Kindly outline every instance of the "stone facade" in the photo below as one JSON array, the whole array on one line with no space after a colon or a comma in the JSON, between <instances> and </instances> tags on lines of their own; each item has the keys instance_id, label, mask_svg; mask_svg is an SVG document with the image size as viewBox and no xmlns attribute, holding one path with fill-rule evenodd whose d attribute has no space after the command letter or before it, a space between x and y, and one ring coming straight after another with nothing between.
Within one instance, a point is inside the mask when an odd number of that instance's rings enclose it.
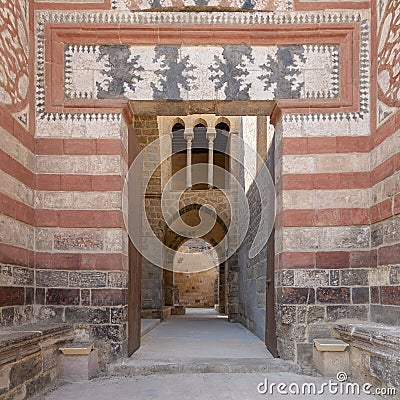
<instances>
[{"instance_id":1,"label":"stone facade","mask_svg":"<svg viewBox=\"0 0 400 400\"><path fill-rule=\"evenodd\" d=\"M74 331L72 327L60 325L43 326L36 324L32 324L18 328L9 328L1 332L0 337L0 398L5 400L14 399L27 399L34 398L38 394L50 387L58 384L60 375L59 366L59 358L60 356L59 347L70 343L74 337Z\"/></svg>"},{"instance_id":2,"label":"stone facade","mask_svg":"<svg viewBox=\"0 0 400 400\"><path fill-rule=\"evenodd\" d=\"M0 89L0 248L0 326L5 326L33 322L34 288L34 237L35 215L34 207L35 149L32 115L32 105L33 76L29 66L34 58L31 45L33 26L33 9L27 0L4 3L1 19L0 41L0 62L2 66Z\"/></svg>"},{"instance_id":3,"label":"stone facade","mask_svg":"<svg viewBox=\"0 0 400 400\"><path fill-rule=\"evenodd\" d=\"M81 338L93 339L101 350L102 363L127 354L128 237L123 223L122 191L128 163L128 129L122 110L130 99L140 111L134 112L133 127L142 148L159 137L157 116L193 114L266 115L272 112L276 145L276 315L279 354L282 358L305 364L311 363L313 337L331 337L337 321L347 319L399 326L400 296L399 175L399 92L397 70L399 59L399 6L397 0L349 1L308 1L304 0L256 2L213 1L207 2L130 2L111 0L81 2L20 0L3 4L10 18L0 25L0 57L6 79L0 82L0 325L14 325L35 320L72 322ZM264 255L250 261L244 253L232 255L225 267L229 315L261 334ZM142 307L159 309L163 304L163 271L156 266L143 264ZM161 222L159 194L163 177L160 170L152 178L145 200L152 227L160 239L169 234ZM382 361L371 357L376 376L383 367ZM256 278L248 280L243 267ZM223 233L224 215L217 234ZM170 243L181 244L170 235Z\"/></svg>"}]
</instances>

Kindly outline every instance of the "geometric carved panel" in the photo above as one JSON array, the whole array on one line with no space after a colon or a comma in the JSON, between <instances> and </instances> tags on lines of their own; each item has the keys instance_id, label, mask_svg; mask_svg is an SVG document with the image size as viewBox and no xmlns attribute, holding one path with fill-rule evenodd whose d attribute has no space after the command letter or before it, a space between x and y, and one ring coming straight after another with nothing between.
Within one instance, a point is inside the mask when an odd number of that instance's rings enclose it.
<instances>
[{"instance_id":1,"label":"geometric carved panel","mask_svg":"<svg viewBox=\"0 0 400 400\"><path fill-rule=\"evenodd\" d=\"M262 46L231 45L221 46L195 46L173 45L144 46L124 45L65 45L65 100L82 99L119 99L142 100L168 99L175 100L207 100L212 99L235 100L316 99L333 99L339 97L339 45L305 45Z\"/></svg>"}]
</instances>

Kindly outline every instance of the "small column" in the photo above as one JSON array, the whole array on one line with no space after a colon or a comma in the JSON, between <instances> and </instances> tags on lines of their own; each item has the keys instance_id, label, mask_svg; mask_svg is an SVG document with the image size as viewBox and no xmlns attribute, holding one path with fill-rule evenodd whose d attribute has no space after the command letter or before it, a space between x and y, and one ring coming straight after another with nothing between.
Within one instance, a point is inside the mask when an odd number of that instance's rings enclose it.
<instances>
[{"instance_id":1,"label":"small column","mask_svg":"<svg viewBox=\"0 0 400 400\"><path fill-rule=\"evenodd\" d=\"M186 128L184 132L184 137L187 142L187 161L186 168L187 166L186 173L186 188L190 188L192 185L192 172L191 168L192 160L192 141L194 137L194 135L193 128Z\"/></svg>"},{"instance_id":2,"label":"small column","mask_svg":"<svg viewBox=\"0 0 400 400\"><path fill-rule=\"evenodd\" d=\"M213 158L214 144L214 140L216 137L216 132L215 128L209 128L208 127L206 136L208 140L208 151L209 149L208 158L208 185L210 189L214 186L213 183Z\"/></svg>"}]
</instances>

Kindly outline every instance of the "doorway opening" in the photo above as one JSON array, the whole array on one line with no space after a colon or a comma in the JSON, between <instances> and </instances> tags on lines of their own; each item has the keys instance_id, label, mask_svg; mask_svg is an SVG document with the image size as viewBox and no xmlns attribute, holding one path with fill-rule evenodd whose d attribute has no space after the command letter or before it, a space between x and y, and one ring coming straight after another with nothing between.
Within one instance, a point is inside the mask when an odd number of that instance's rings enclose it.
<instances>
[{"instance_id":1,"label":"doorway opening","mask_svg":"<svg viewBox=\"0 0 400 400\"><path fill-rule=\"evenodd\" d=\"M218 296L219 282L218 255L211 245L202 239L189 239L180 246L174 258L173 265L173 303L186 308L215 308L218 304L219 294ZM193 264L197 272L192 273Z\"/></svg>"},{"instance_id":2,"label":"doorway opening","mask_svg":"<svg viewBox=\"0 0 400 400\"><path fill-rule=\"evenodd\" d=\"M274 319L274 256L273 242L266 243L257 259L250 260L249 255L250 242L255 235L255 230L240 226L236 236L244 235L245 239L230 255L229 250L235 243L223 241L231 226L237 223L242 204L232 183L235 179L241 184L250 207L251 221L254 226L261 223L256 214L260 214L261 203L253 207L260 199L255 194L254 177L266 162L269 147L273 146L273 130L269 122L269 114L244 116L240 112L246 109L238 107L231 115L227 112L223 116L215 114L179 113L171 116L172 109L164 113L158 108L156 113L140 114L140 104L131 101L130 107L134 116L130 135L134 135L142 149L165 136L169 141L173 155L162 161L152 173L144 197L144 216L149 222L151 232L143 231L143 247L148 249L153 242L148 239L152 234L168 249L162 257L161 267L143 258L141 272L141 305L140 314L141 318L162 320L178 307L186 308L190 314L192 309L213 309L220 315L227 315L229 322L239 322L271 346L276 346ZM211 217L215 220L209 231L199 236L185 235L175 229L177 219L194 230L203 220ZM179 205L174 212L164 214L163 202L173 198ZM239 137L250 150L239 153L234 137ZM179 173L179 180L170 185L171 177ZM144 159L144 163L152 163L161 161ZM265 334L268 323L268 339Z\"/></svg>"}]
</instances>

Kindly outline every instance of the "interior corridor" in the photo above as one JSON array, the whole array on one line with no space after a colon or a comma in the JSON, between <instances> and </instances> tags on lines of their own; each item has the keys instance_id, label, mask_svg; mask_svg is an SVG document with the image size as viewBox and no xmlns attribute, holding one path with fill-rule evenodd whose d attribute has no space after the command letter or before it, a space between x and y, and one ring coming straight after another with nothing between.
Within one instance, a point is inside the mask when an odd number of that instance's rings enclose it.
<instances>
[{"instance_id":1,"label":"interior corridor","mask_svg":"<svg viewBox=\"0 0 400 400\"><path fill-rule=\"evenodd\" d=\"M170 316L142 337L141 346L132 356L120 362L111 365L109 371L111 375L127 375L162 373L227 372L250 372L264 370L292 370L297 367L274 358L265 347L265 343L239 323L230 323L225 315L219 313L213 309L202 309L188 308L185 316Z\"/></svg>"},{"instance_id":2,"label":"interior corridor","mask_svg":"<svg viewBox=\"0 0 400 400\"><path fill-rule=\"evenodd\" d=\"M273 358L262 341L239 323L229 323L227 317L212 309L205 309L187 308L185 316L171 316L157 326L142 338L141 348L131 356L131 360L161 360L177 360L224 358L255 358L260 359Z\"/></svg>"}]
</instances>

